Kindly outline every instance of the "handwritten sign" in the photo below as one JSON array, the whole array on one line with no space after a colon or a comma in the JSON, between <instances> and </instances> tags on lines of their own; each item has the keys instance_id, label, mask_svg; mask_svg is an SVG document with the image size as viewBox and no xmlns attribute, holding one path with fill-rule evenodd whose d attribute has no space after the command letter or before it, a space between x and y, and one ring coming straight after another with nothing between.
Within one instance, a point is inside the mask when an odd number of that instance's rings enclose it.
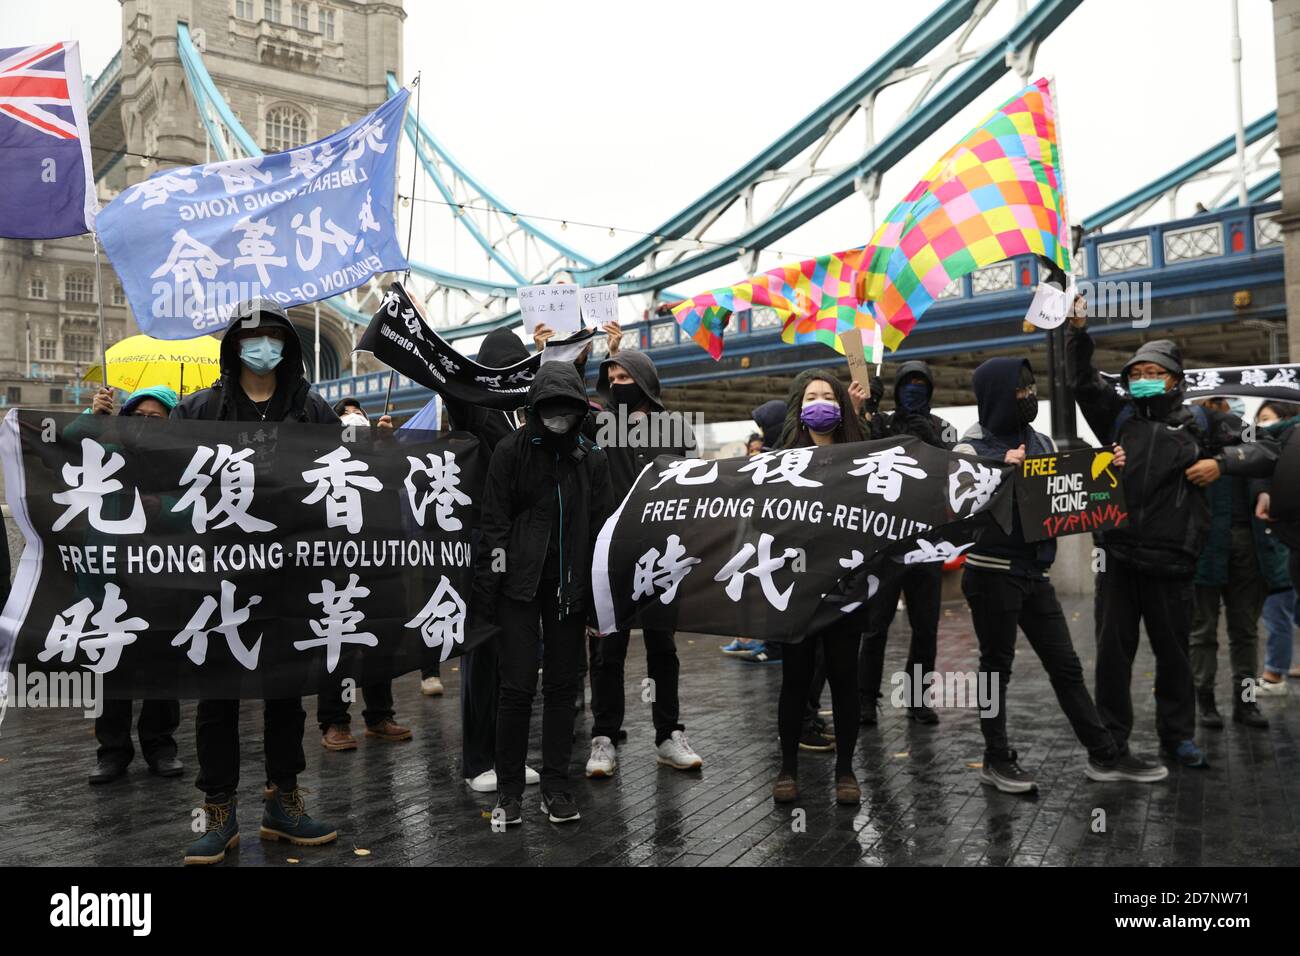
<instances>
[{"instance_id":1,"label":"handwritten sign","mask_svg":"<svg viewBox=\"0 0 1300 956\"><path fill-rule=\"evenodd\" d=\"M544 324L561 337L577 332L582 327L579 309L579 287L572 284L520 286L517 291L521 316L526 330L530 336L538 324Z\"/></svg>"},{"instance_id":2,"label":"handwritten sign","mask_svg":"<svg viewBox=\"0 0 1300 956\"><path fill-rule=\"evenodd\" d=\"M1128 518L1118 469L1113 463L1113 453L1108 449L1085 449L1077 451L1026 457L1015 479L1017 504L1025 540L1030 542L1069 535L1121 527Z\"/></svg>"},{"instance_id":3,"label":"handwritten sign","mask_svg":"<svg viewBox=\"0 0 1300 956\"><path fill-rule=\"evenodd\" d=\"M840 333L840 337L845 349L845 355L853 380L869 393L870 389L870 378L869 367L865 357L861 333L857 328L851 328Z\"/></svg>"},{"instance_id":4,"label":"handwritten sign","mask_svg":"<svg viewBox=\"0 0 1300 956\"><path fill-rule=\"evenodd\" d=\"M1070 304L1074 302L1077 293L1073 280L1064 291L1048 283L1039 283L1024 320L1034 326L1047 330L1055 329L1065 322Z\"/></svg>"},{"instance_id":5,"label":"handwritten sign","mask_svg":"<svg viewBox=\"0 0 1300 956\"><path fill-rule=\"evenodd\" d=\"M618 287L616 283L588 288L580 288L579 294L582 318L586 326L599 329L608 322L617 322L619 317L618 306Z\"/></svg>"}]
</instances>

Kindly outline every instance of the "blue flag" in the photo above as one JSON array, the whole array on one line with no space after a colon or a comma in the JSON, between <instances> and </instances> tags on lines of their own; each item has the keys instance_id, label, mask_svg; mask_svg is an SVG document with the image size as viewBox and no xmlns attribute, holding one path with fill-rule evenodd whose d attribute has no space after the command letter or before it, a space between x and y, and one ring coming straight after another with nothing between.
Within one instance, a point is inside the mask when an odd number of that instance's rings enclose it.
<instances>
[{"instance_id":1,"label":"blue flag","mask_svg":"<svg viewBox=\"0 0 1300 956\"><path fill-rule=\"evenodd\" d=\"M42 239L70 236L93 231L97 207L90 154L89 135L78 47L76 42L55 42L0 50L0 237Z\"/></svg>"},{"instance_id":2,"label":"blue flag","mask_svg":"<svg viewBox=\"0 0 1300 956\"><path fill-rule=\"evenodd\" d=\"M394 205L399 136L409 93L405 89L358 122L312 144L280 153L165 170L127 189L98 215L98 231L142 331L159 339L193 338L224 326L237 303L262 295L287 307L326 298L359 286L375 274L408 268L396 235Z\"/></svg>"}]
</instances>

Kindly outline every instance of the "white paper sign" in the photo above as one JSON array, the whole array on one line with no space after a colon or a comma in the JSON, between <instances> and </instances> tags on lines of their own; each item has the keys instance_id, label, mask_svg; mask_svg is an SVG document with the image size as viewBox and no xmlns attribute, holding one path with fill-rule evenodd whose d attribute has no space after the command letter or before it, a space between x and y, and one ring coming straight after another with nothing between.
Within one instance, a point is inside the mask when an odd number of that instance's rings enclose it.
<instances>
[{"instance_id":1,"label":"white paper sign","mask_svg":"<svg viewBox=\"0 0 1300 956\"><path fill-rule=\"evenodd\" d=\"M1076 295L1075 285L1072 280L1063 291L1050 284L1040 282L1024 320L1039 328L1049 330L1057 328L1065 322L1070 306Z\"/></svg>"},{"instance_id":2,"label":"white paper sign","mask_svg":"<svg viewBox=\"0 0 1300 956\"><path fill-rule=\"evenodd\" d=\"M617 322L619 317L618 304L618 287L616 283L588 288L580 288L580 297L581 313L584 323L589 327L599 329L608 322Z\"/></svg>"},{"instance_id":3,"label":"white paper sign","mask_svg":"<svg viewBox=\"0 0 1300 956\"><path fill-rule=\"evenodd\" d=\"M530 336L538 324L544 324L561 337L575 333L582 328L579 307L579 287L571 284L520 286L517 291L521 316L525 329Z\"/></svg>"}]
</instances>

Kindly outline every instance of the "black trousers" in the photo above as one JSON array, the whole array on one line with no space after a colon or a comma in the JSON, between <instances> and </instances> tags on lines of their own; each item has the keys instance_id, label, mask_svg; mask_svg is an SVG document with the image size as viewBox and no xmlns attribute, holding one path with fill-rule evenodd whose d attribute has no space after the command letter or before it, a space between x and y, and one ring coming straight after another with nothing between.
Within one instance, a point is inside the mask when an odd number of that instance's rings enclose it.
<instances>
[{"instance_id":1,"label":"black trousers","mask_svg":"<svg viewBox=\"0 0 1300 956\"><path fill-rule=\"evenodd\" d=\"M367 727L376 727L395 717L392 681L388 680L365 686L361 688L364 701L363 718ZM343 700L343 690L341 681L327 690L322 690L317 697L317 722L323 735L331 725L348 727L350 723L349 703Z\"/></svg>"},{"instance_id":2,"label":"black trousers","mask_svg":"<svg viewBox=\"0 0 1300 956\"><path fill-rule=\"evenodd\" d=\"M175 700L146 700L142 702L136 728L142 753L147 762L176 757L177 749L174 734L180 722L180 703ZM101 714L95 721L94 729L98 744L97 756L101 759L112 758L127 763L134 758L134 749L131 738L133 700L104 700Z\"/></svg>"},{"instance_id":3,"label":"black trousers","mask_svg":"<svg viewBox=\"0 0 1300 956\"><path fill-rule=\"evenodd\" d=\"M816 665L817 648L820 644L824 655L826 680L831 687L833 719L836 737L836 775L852 773L852 760L859 730L859 704L856 663L862 626L861 615L846 615L845 621L805 637L800 643L783 645L782 680L778 708L778 720L783 772L797 775L798 744L807 716L810 686Z\"/></svg>"},{"instance_id":4,"label":"black trousers","mask_svg":"<svg viewBox=\"0 0 1300 956\"><path fill-rule=\"evenodd\" d=\"M199 700L196 716L196 740L199 768L196 786L210 798L227 797L237 792L240 767L239 700ZM297 786L297 776L305 767L303 744L305 712L300 698L266 699L263 706L263 729L266 781L285 792Z\"/></svg>"},{"instance_id":5,"label":"black trousers","mask_svg":"<svg viewBox=\"0 0 1300 956\"><path fill-rule=\"evenodd\" d=\"M572 750L579 661L585 653L585 626L583 614L572 614L561 620L557 617L558 607L554 583L542 582L533 601L520 602L503 596L498 599L496 621L502 628L497 647L500 682L497 714L495 763L499 794L521 797L524 790L531 710L537 687L537 650L539 635L542 643L542 790L562 791L568 778Z\"/></svg>"},{"instance_id":6,"label":"black trousers","mask_svg":"<svg viewBox=\"0 0 1300 956\"><path fill-rule=\"evenodd\" d=\"M462 759L463 777L470 779L495 767L495 758L499 681L497 642L493 640L479 645L460 658L462 738Z\"/></svg>"},{"instance_id":7,"label":"black trousers","mask_svg":"<svg viewBox=\"0 0 1300 956\"><path fill-rule=\"evenodd\" d=\"M969 605L980 651L981 680L987 680L988 695L996 704L996 714L980 713L980 725L985 741L985 759L1005 759L1009 747L1006 729L1009 685L1019 626L1045 668L1060 706L1078 738L1092 756L1103 759L1114 757L1118 749L1087 690L1080 661L1072 645L1069 627L1049 579L1034 580L1011 574L965 567L961 587Z\"/></svg>"},{"instance_id":8,"label":"black trousers","mask_svg":"<svg viewBox=\"0 0 1300 956\"><path fill-rule=\"evenodd\" d=\"M421 667L421 680L433 677L440 677L440 661L435 660Z\"/></svg>"},{"instance_id":9,"label":"black trousers","mask_svg":"<svg viewBox=\"0 0 1300 956\"><path fill-rule=\"evenodd\" d=\"M910 700L910 682L918 664L924 674L934 670L937 651L937 634L940 615L942 588L942 564L928 563L911 568L882 585L869 606L867 629L864 634L859 659L859 685L863 709L872 708L880 697L885 654L890 627L895 617L900 594L906 595L906 609L912 631L905 671L907 676Z\"/></svg>"},{"instance_id":10,"label":"black trousers","mask_svg":"<svg viewBox=\"0 0 1300 956\"><path fill-rule=\"evenodd\" d=\"M1195 715L1194 689L1189 650L1194 587L1191 580L1153 577L1107 555L1106 569L1096 574L1095 611L1097 645L1096 694L1098 709L1121 751L1127 748L1132 729L1131 672L1139 642L1139 626L1144 623L1155 659L1156 730L1161 743L1169 748L1193 738Z\"/></svg>"},{"instance_id":11,"label":"black trousers","mask_svg":"<svg viewBox=\"0 0 1300 956\"><path fill-rule=\"evenodd\" d=\"M590 637L590 656L591 709L593 717L591 737L604 736L616 741L625 716L625 664L630 638L630 630L614 631L603 637ZM685 728L679 721L679 702L678 693L680 664L672 630L644 629L643 636L645 646L652 718L655 729L657 746L670 738L673 732Z\"/></svg>"}]
</instances>

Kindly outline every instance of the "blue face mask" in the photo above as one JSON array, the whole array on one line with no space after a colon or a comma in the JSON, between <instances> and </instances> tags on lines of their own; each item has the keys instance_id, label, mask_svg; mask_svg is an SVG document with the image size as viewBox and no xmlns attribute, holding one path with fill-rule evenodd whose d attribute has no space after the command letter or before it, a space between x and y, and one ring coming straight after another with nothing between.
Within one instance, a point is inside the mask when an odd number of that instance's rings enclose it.
<instances>
[{"instance_id":1,"label":"blue face mask","mask_svg":"<svg viewBox=\"0 0 1300 956\"><path fill-rule=\"evenodd\" d=\"M1130 394L1135 398L1150 398L1166 393L1166 382L1160 378L1154 379L1146 379L1130 380L1128 386Z\"/></svg>"},{"instance_id":2,"label":"blue face mask","mask_svg":"<svg viewBox=\"0 0 1300 956\"><path fill-rule=\"evenodd\" d=\"M243 364L256 374L266 374L274 370L281 361L284 343L268 335L240 340L240 357Z\"/></svg>"},{"instance_id":3,"label":"blue face mask","mask_svg":"<svg viewBox=\"0 0 1300 956\"><path fill-rule=\"evenodd\" d=\"M897 390L898 403L903 410L911 412L922 411L929 403L929 388L923 381L900 385Z\"/></svg>"}]
</instances>

